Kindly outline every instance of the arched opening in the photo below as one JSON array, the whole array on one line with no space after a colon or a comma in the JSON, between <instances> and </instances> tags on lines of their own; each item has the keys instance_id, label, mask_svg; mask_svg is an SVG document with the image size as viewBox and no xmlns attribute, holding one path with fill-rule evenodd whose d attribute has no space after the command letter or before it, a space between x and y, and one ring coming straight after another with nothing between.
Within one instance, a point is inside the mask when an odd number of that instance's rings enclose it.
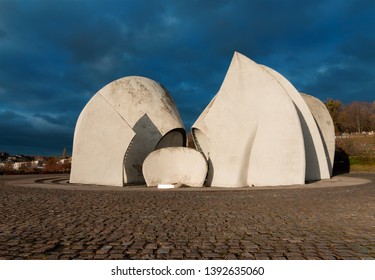
<instances>
[{"instance_id":1,"label":"arched opening","mask_svg":"<svg viewBox=\"0 0 375 280\"><path fill-rule=\"evenodd\" d=\"M185 147L186 145L186 133L184 129L182 128L178 128L172 130L167 133L160 139L155 148L155 150L168 147Z\"/></svg>"}]
</instances>

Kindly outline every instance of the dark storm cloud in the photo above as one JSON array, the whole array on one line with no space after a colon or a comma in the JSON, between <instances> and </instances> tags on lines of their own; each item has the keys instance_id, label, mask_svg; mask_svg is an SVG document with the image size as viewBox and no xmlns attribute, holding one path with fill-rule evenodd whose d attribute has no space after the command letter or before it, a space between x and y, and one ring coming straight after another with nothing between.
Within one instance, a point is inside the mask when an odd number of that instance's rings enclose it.
<instances>
[{"instance_id":1,"label":"dark storm cloud","mask_svg":"<svg viewBox=\"0 0 375 280\"><path fill-rule=\"evenodd\" d=\"M278 1L263 0L255 1L114 1L32 1L0 0L0 92L1 132L8 130L7 136L0 134L0 150L16 151L22 147L29 147L30 152L46 150L58 152L65 146L70 147L75 122L81 110L94 93L108 83L121 77L132 75L146 76L163 84L171 93L180 111L185 124L188 129L219 89L234 51L238 51L258 62L273 68L285 76L301 91L307 92L324 100L330 97L349 102L353 100L373 101L375 45L374 23L375 5L373 1L338 1L298 1L294 0Z\"/></svg>"},{"instance_id":2,"label":"dark storm cloud","mask_svg":"<svg viewBox=\"0 0 375 280\"><path fill-rule=\"evenodd\" d=\"M70 150L72 146L73 134L72 129L64 124L49 123L50 120L45 120L38 116L37 117L24 115L10 111L0 111L0 129L1 133L0 140L0 146L3 151L12 151L12 153L24 154L61 155L64 147Z\"/></svg>"},{"instance_id":3,"label":"dark storm cloud","mask_svg":"<svg viewBox=\"0 0 375 280\"><path fill-rule=\"evenodd\" d=\"M34 117L42 119L52 124L59 125L64 125L69 126L74 125L74 124L71 119L69 119L65 116L62 115L58 116L54 116L47 114L46 114L37 113L33 115Z\"/></svg>"}]
</instances>

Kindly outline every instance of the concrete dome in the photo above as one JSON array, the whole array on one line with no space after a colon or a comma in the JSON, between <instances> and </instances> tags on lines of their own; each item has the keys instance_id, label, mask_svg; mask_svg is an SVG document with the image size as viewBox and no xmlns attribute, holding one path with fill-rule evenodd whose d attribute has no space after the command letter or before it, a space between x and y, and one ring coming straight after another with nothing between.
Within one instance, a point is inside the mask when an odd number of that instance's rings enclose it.
<instances>
[{"instance_id":1,"label":"concrete dome","mask_svg":"<svg viewBox=\"0 0 375 280\"><path fill-rule=\"evenodd\" d=\"M180 116L174 102L166 89L158 83L145 77L131 76L111 82L94 95L82 111L76 125L73 146L73 156L70 182L77 183L111 185L122 186L126 184L143 183L142 164L147 155L156 149L173 146L186 146L186 133Z\"/></svg>"}]
</instances>

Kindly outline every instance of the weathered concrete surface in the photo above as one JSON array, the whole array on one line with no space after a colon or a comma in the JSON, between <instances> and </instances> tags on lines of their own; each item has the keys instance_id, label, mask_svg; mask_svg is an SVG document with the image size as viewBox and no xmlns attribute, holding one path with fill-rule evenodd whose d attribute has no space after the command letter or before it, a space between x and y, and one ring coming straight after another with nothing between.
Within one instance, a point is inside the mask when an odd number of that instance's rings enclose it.
<instances>
[{"instance_id":1,"label":"weathered concrete surface","mask_svg":"<svg viewBox=\"0 0 375 280\"><path fill-rule=\"evenodd\" d=\"M74 183L123 186L124 182L123 174L124 158L125 153L135 134L131 127L112 108L101 95L95 95L89 102L82 112L77 122L74 138L72 169L70 181Z\"/></svg>"},{"instance_id":2,"label":"weathered concrete surface","mask_svg":"<svg viewBox=\"0 0 375 280\"><path fill-rule=\"evenodd\" d=\"M203 187L207 173L208 168L206 159L202 153L194 149L185 147L170 147L168 148L159 149L149 154L143 164L143 172L147 186L156 186L160 184L172 184L178 186L183 185L193 187Z\"/></svg>"},{"instance_id":3,"label":"weathered concrete surface","mask_svg":"<svg viewBox=\"0 0 375 280\"><path fill-rule=\"evenodd\" d=\"M303 136L300 121L294 104L279 82L262 67L248 58L236 52L220 89L215 98L204 111L192 127L192 135L197 146L207 157L209 164L209 172L207 182L208 186L227 187L240 187L250 185L256 186L301 184L305 183L305 153Z\"/></svg>"},{"instance_id":4,"label":"weathered concrete surface","mask_svg":"<svg viewBox=\"0 0 375 280\"><path fill-rule=\"evenodd\" d=\"M302 129L305 149L306 161L306 169L305 180L307 181L325 179L329 179L332 174L329 169L329 166L324 147L322 138L319 129L311 111L304 99L294 86L284 77L276 71L266 66L261 66L279 82L296 106ZM330 115L328 119L331 119ZM334 134L333 139L334 141Z\"/></svg>"},{"instance_id":5,"label":"weathered concrete surface","mask_svg":"<svg viewBox=\"0 0 375 280\"><path fill-rule=\"evenodd\" d=\"M114 81L100 90L85 107L78 120L76 126L73 147L72 174L71 181L75 183L93 183L107 185L116 185L120 186L131 183L144 183L142 168L143 161L149 153L158 148L170 146L186 146L186 137L184 128L179 114L171 97L166 89L155 81L142 77L131 76ZM118 169L119 165L124 166L119 173ZM102 170L107 170L104 177ZM118 179L122 177L122 182ZM116 156L109 156L115 154Z\"/></svg>"},{"instance_id":6,"label":"weathered concrete surface","mask_svg":"<svg viewBox=\"0 0 375 280\"><path fill-rule=\"evenodd\" d=\"M313 115L319 128L319 130L324 145L325 151L325 155L328 163L329 171L330 176L332 176L333 165L334 161L335 149L335 133L334 124L331 116L328 110L323 102L313 96L301 93L301 94Z\"/></svg>"},{"instance_id":7,"label":"weathered concrete surface","mask_svg":"<svg viewBox=\"0 0 375 280\"><path fill-rule=\"evenodd\" d=\"M54 175L38 176L0 176L0 259L371 259L375 259L375 229L374 225L375 199L375 174L352 174L301 186L262 188L219 189L215 188L184 188L169 190L159 190L155 188L138 187L122 188L65 184L68 178ZM363 185L347 186L358 183Z\"/></svg>"}]
</instances>

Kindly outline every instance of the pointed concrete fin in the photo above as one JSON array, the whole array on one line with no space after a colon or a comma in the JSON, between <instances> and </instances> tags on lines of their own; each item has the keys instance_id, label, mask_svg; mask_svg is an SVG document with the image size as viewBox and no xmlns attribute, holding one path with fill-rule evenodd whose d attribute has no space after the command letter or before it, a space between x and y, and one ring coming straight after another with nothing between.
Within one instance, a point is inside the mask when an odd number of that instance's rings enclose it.
<instances>
[{"instance_id":1,"label":"pointed concrete fin","mask_svg":"<svg viewBox=\"0 0 375 280\"><path fill-rule=\"evenodd\" d=\"M234 55L222 85L214 100L193 125L192 130L202 131L205 139L197 133L194 138L199 144L203 142L206 145L200 145L204 153L208 155L209 165L209 171L207 181L208 185L223 187L240 187L248 185L272 185L303 184L305 177L305 155L302 131L297 112L291 99L274 77L256 63L236 51Z\"/></svg>"}]
</instances>

